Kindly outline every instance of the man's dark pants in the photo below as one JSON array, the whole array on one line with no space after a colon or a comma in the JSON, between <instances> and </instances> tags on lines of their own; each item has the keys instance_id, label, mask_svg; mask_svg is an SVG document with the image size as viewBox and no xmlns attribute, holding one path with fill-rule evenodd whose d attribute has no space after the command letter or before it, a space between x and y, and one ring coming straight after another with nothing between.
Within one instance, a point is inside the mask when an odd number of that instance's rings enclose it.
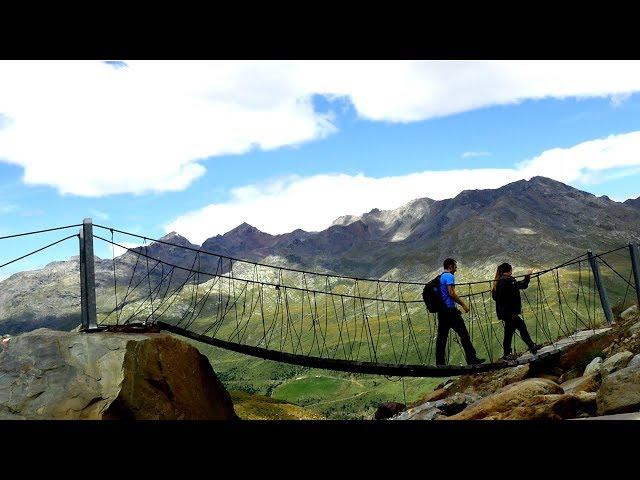
<instances>
[{"instance_id":1,"label":"man's dark pants","mask_svg":"<svg viewBox=\"0 0 640 480\"><path fill-rule=\"evenodd\" d=\"M438 325L436 343L436 363L439 365L446 365L445 352L449 329L453 329L458 335L465 353L467 364L474 363L476 356L476 352L471 342L471 340L460 311L456 308L446 308L438 314Z\"/></svg>"}]
</instances>

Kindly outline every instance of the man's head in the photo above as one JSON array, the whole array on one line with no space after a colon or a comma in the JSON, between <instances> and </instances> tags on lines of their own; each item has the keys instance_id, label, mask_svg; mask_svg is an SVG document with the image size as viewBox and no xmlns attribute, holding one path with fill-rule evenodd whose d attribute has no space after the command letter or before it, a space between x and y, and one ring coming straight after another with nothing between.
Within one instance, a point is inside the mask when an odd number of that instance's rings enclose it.
<instances>
[{"instance_id":1,"label":"man's head","mask_svg":"<svg viewBox=\"0 0 640 480\"><path fill-rule=\"evenodd\" d=\"M451 258L448 258L444 260L443 265L444 269L450 272L451 273L455 273L457 269L457 261Z\"/></svg>"}]
</instances>

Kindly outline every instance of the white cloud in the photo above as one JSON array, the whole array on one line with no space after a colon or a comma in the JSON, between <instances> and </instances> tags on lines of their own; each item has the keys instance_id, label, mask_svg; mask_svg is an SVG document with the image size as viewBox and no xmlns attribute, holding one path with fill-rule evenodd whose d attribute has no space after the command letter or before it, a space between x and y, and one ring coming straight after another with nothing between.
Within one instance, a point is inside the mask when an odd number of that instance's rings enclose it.
<instances>
[{"instance_id":1,"label":"white cloud","mask_svg":"<svg viewBox=\"0 0 640 480\"><path fill-rule=\"evenodd\" d=\"M621 106L630 98L631 94L629 93L620 93L611 96L611 105L615 107L619 107Z\"/></svg>"},{"instance_id":2,"label":"white cloud","mask_svg":"<svg viewBox=\"0 0 640 480\"><path fill-rule=\"evenodd\" d=\"M271 149L321 138L335 131L331 113L315 113L311 99L314 94L349 101L360 117L379 121L408 122L428 119L495 105L513 104L529 99L579 97L610 97L616 106L632 92L640 91L640 61L369 61L220 61L212 62L128 61L123 69L100 62L74 61L16 62L3 60L0 64L0 102L3 127L0 131L0 159L24 167L24 181L31 185L51 185L63 193L86 196L183 190L205 173L204 158L228 154L241 154L253 148Z\"/></svg>"},{"instance_id":3,"label":"white cloud","mask_svg":"<svg viewBox=\"0 0 640 480\"><path fill-rule=\"evenodd\" d=\"M231 199L224 203L211 204L199 210L180 216L165 227L166 232L175 231L199 244L210 236L223 233L244 222L272 234L284 233L299 228L309 231L317 231L327 228L336 217L347 214L358 215L374 208L394 209L416 198L427 197L438 200L452 197L466 189L496 188L510 182L539 175L555 179L566 183L583 184L607 180L615 176L635 174L640 164L640 131L584 142L569 148L555 148L544 152L537 157L520 162L513 168L448 170L444 171L425 171L402 176L374 178L363 175L330 174L307 177L291 177L255 185L249 185L231 190Z\"/></svg>"},{"instance_id":4,"label":"white cloud","mask_svg":"<svg viewBox=\"0 0 640 480\"><path fill-rule=\"evenodd\" d=\"M490 152L481 151L477 152L473 151L467 151L469 152L464 152L462 156L464 158L478 157L482 157L491 156Z\"/></svg>"}]
</instances>

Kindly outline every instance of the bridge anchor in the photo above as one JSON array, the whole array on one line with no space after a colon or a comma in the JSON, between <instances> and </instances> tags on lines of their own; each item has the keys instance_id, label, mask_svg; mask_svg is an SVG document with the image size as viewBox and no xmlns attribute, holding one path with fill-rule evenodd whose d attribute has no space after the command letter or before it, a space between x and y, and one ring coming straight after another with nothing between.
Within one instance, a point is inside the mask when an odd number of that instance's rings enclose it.
<instances>
[{"instance_id":1,"label":"bridge anchor","mask_svg":"<svg viewBox=\"0 0 640 480\"><path fill-rule=\"evenodd\" d=\"M601 276L597 257L593 255L592 251L590 249L587 253L589 262L594 276L594 280L598 290L602 308L603 308L604 314L608 324L610 325L614 322L613 314L608 298L606 291L603 284Z\"/></svg>"},{"instance_id":2,"label":"bridge anchor","mask_svg":"<svg viewBox=\"0 0 640 480\"><path fill-rule=\"evenodd\" d=\"M93 227L91 218L85 218L79 233L80 245L80 253L79 257L80 269L81 301L81 330L94 330L98 329L97 322L96 307L94 251L93 244Z\"/></svg>"},{"instance_id":3,"label":"bridge anchor","mask_svg":"<svg viewBox=\"0 0 640 480\"><path fill-rule=\"evenodd\" d=\"M630 243L629 245L632 267L634 278L637 304L640 308L640 257L639 252L638 245L634 243Z\"/></svg>"}]
</instances>

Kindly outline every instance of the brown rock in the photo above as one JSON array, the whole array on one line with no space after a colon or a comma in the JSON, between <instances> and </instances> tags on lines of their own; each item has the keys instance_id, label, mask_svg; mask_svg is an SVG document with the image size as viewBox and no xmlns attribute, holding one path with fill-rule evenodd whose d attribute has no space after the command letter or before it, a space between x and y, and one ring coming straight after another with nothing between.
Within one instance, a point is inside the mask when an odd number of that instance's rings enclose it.
<instances>
[{"instance_id":1,"label":"brown rock","mask_svg":"<svg viewBox=\"0 0 640 480\"><path fill-rule=\"evenodd\" d=\"M617 371L605 377L600 388L597 393L597 411L598 415L603 415L632 412L640 410L640 366L632 366Z\"/></svg>"},{"instance_id":2,"label":"brown rock","mask_svg":"<svg viewBox=\"0 0 640 480\"><path fill-rule=\"evenodd\" d=\"M629 362L633 356L633 353L625 350L615 354L603 361L601 368L600 366L603 375L607 375L612 373L625 367Z\"/></svg>"},{"instance_id":3,"label":"brown rock","mask_svg":"<svg viewBox=\"0 0 640 480\"><path fill-rule=\"evenodd\" d=\"M189 344L165 334L92 333L66 332L39 329L12 338L6 348L0 351L0 418L53 419L236 419L230 396L217 378L208 360Z\"/></svg>"},{"instance_id":4,"label":"brown rock","mask_svg":"<svg viewBox=\"0 0 640 480\"><path fill-rule=\"evenodd\" d=\"M588 394L561 394L537 395L531 398L527 399L520 405L510 410L498 413L485 417L485 419L518 420L558 420L576 418L574 417L595 413L595 393Z\"/></svg>"},{"instance_id":5,"label":"brown rock","mask_svg":"<svg viewBox=\"0 0 640 480\"><path fill-rule=\"evenodd\" d=\"M579 401L578 407L578 411L576 417L586 417L595 416L597 412L597 392L577 392L575 394Z\"/></svg>"},{"instance_id":6,"label":"brown rock","mask_svg":"<svg viewBox=\"0 0 640 480\"><path fill-rule=\"evenodd\" d=\"M565 393L590 392L596 392L600 386L601 378L599 373L593 374L576 378L563 383L560 385L563 389Z\"/></svg>"},{"instance_id":7,"label":"brown rock","mask_svg":"<svg viewBox=\"0 0 640 480\"><path fill-rule=\"evenodd\" d=\"M390 418L405 410L406 406L404 404L396 402L388 402L379 406L374 416L374 420L381 420Z\"/></svg>"},{"instance_id":8,"label":"brown rock","mask_svg":"<svg viewBox=\"0 0 640 480\"><path fill-rule=\"evenodd\" d=\"M562 374L558 379L557 383L561 384L579 377L581 376L581 369L575 368L574 368Z\"/></svg>"},{"instance_id":9,"label":"brown rock","mask_svg":"<svg viewBox=\"0 0 640 480\"><path fill-rule=\"evenodd\" d=\"M470 391L483 395L491 394L507 385L521 381L527 378L530 373L530 365L526 364L513 367L507 368L475 375L466 375L459 378L458 381L451 385L448 390L451 394L458 392L462 393Z\"/></svg>"},{"instance_id":10,"label":"brown rock","mask_svg":"<svg viewBox=\"0 0 640 480\"><path fill-rule=\"evenodd\" d=\"M103 413L103 418L166 419L201 419L218 420L236 418L230 396L216 376L207 358L192 346L176 338L161 334L146 341L128 342L123 365L124 376L118 396Z\"/></svg>"},{"instance_id":11,"label":"brown rock","mask_svg":"<svg viewBox=\"0 0 640 480\"><path fill-rule=\"evenodd\" d=\"M550 380L537 378L532 378L508 385L499 390L495 393L484 398L474 403L461 412L448 418L462 420L481 419L489 416L507 412L523 404L529 399L537 395L561 394L564 393L561 387Z\"/></svg>"}]
</instances>

